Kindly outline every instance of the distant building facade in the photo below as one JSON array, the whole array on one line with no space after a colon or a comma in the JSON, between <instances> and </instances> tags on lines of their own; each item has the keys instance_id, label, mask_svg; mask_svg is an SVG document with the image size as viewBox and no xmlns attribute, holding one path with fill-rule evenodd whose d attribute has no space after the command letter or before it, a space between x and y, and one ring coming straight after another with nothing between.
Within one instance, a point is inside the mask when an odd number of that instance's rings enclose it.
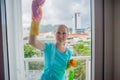
<instances>
[{"instance_id":1,"label":"distant building facade","mask_svg":"<svg viewBox=\"0 0 120 80\"><path fill-rule=\"evenodd\" d=\"M81 29L82 27L81 28L81 23L80 12L75 12L74 16L73 14L73 18L72 21L73 19L72 23L73 21L72 33L76 33L82 31Z\"/></svg>"}]
</instances>

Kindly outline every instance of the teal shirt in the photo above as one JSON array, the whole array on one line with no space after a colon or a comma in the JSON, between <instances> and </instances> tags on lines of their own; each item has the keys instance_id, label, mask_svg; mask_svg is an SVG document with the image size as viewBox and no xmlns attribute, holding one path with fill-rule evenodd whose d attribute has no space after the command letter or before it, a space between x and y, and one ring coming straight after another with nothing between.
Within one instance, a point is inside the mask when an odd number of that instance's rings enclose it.
<instances>
[{"instance_id":1,"label":"teal shirt","mask_svg":"<svg viewBox=\"0 0 120 80\"><path fill-rule=\"evenodd\" d=\"M68 60L70 60L71 54L71 52L67 47L65 53L61 53L56 47L54 43L45 43L45 47L43 51L44 55L44 70L40 80L65 80L65 68L66 70Z\"/></svg>"}]
</instances>

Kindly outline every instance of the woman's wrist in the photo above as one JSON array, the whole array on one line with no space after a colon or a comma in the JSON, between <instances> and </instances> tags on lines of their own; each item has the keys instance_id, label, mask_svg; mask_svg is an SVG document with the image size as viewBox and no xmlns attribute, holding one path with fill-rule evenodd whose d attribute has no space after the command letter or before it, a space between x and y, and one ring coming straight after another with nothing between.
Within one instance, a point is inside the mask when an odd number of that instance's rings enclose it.
<instances>
[{"instance_id":1,"label":"woman's wrist","mask_svg":"<svg viewBox=\"0 0 120 80\"><path fill-rule=\"evenodd\" d=\"M36 36L39 34L39 29L40 21L33 21L33 19L31 25L30 30L30 34Z\"/></svg>"}]
</instances>

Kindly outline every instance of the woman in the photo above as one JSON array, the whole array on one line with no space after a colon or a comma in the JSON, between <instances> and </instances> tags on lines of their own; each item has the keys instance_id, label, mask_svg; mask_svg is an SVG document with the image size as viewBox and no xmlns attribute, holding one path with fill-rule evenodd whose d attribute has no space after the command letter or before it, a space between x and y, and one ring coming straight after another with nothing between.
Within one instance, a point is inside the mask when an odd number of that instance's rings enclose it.
<instances>
[{"instance_id":1,"label":"woman","mask_svg":"<svg viewBox=\"0 0 120 80\"><path fill-rule=\"evenodd\" d=\"M71 51L65 46L65 42L68 36L68 30L66 26L64 25L58 25L58 27L57 27L55 32L56 42L54 43L43 43L35 38L37 37L33 35L30 35L30 38L29 43L34 47L38 49L43 51L44 55L44 71L42 75L41 80L65 80L65 69L67 68L67 64L70 59L71 55Z\"/></svg>"},{"instance_id":2,"label":"woman","mask_svg":"<svg viewBox=\"0 0 120 80\"><path fill-rule=\"evenodd\" d=\"M38 0L34 0L33 1L32 7L34 7L36 8L32 8L32 21L31 25L29 44L38 49L42 51L43 51L44 55L44 70L42 75L40 79L41 80L65 80L65 70L67 67L68 61L69 61L71 56L71 52L65 45L66 40L68 36L68 30L67 26L66 26L62 24L57 26L55 32L55 39L56 39L55 43L43 43L36 38L39 33L39 26L42 16L42 6L37 3ZM34 2L36 1L36 3ZM36 6L37 5L39 6Z\"/></svg>"}]
</instances>

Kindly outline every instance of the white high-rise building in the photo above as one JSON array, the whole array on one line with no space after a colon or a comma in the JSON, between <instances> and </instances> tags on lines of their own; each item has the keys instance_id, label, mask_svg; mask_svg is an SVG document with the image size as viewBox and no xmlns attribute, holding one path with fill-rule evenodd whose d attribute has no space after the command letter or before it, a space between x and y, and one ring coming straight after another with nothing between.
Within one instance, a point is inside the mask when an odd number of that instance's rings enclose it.
<instances>
[{"instance_id":1,"label":"white high-rise building","mask_svg":"<svg viewBox=\"0 0 120 80\"><path fill-rule=\"evenodd\" d=\"M78 29L81 29L81 21L80 16L80 12L75 12L73 16L72 22L73 21L72 33L76 33L77 28Z\"/></svg>"}]
</instances>

